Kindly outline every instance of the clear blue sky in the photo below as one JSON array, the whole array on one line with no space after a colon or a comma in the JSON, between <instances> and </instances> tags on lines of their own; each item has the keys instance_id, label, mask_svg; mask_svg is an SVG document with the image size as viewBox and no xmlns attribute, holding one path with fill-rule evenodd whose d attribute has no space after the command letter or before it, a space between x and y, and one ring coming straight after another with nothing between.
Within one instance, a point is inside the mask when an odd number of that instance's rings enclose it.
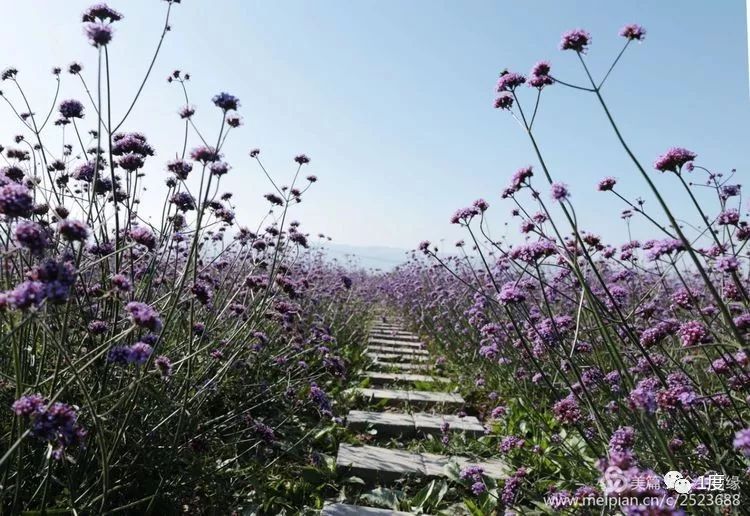
<instances>
[{"instance_id":1,"label":"clear blue sky","mask_svg":"<svg viewBox=\"0 0 750 516\"><path fill-rule=\"evenodd\" d=\"M241 200L237 217L250 226L268 209L261 195L270 190L246 152L256 146L279 181L293 172L292 156L305 151L312 159L309 170L321 179L294 213L308 232L329 234L339 243L413 248L422 239L454 241L460 234L447 222L453 211L482 196L490 202L492 227L498 236L512 206L498 198L515 168L535 162L529 143L510 117L492 108L493 88L499 70L505 67L525 73L539 59L550 59L556 75L580 83L584 79L573 55L556 50L561 32L579 26L592 32L593 44L588 58L594 71L602 72L622 45L617 30L626 23L639 22L649 30L645 43L632 47L608 83L605 94L635 152L648 164L671 145L685 146L698 152L701 163L720 169L738 168L741 183L748 171L749 114L745 4L740 0L713 2L691 0L610 2L390 0L345 1L273 0L186 0L174 8L173 26L142 101L126 129L145 131L160 152L146 171L154 188L164 180L163 163L180 148L182 125L175 112L183 104L177 88L164 80L174 67L192 72L191 96L198 107L197 121L209 134L217 128L218 112L210 103L211 95L224 90L240 97L245 126L231 136L226 155L233 168L224 183ZM556 86L545 92L538 125L539 138L555 177L569 184L583 224L611 240L622 240L619 205L593 189L599 177L617 175L625 193L649 197L603 119L600 108L590 96ZM20 2L5 1L0 21L1 67L16 65L37 112L44 112L53 92L50 67L80 60L90 83L94 82L95 52L82 35L78 14L90 3L77 0ZM125 14L110 47L113 62L117 113L134 93L158 37L166 3L153 0L119 0L110 3ZM8 107L0 104L2 142L21 130L10 123ZM62 98L85 98L79 84L65 73ZM672 203L684 202L682 196L670 195Z\"/></svg>"}]
</instances>

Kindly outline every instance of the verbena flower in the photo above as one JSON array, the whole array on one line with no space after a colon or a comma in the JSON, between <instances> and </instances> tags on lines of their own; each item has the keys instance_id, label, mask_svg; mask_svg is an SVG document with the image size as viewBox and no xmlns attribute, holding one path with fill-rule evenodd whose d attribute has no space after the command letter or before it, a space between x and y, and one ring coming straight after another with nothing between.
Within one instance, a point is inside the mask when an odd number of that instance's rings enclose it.
<instances>
[{"instance_id":1,"label":"verbena flower","mask_svg":"<svg viewBox=\"0 0 750 516\"><path fill-rule=\"evenodd\" d=\"M637 24L627 24L619 31L619 35L629 40L634 40L641 41L645 39L646 31L643 27Z\"/></svg>"},{"instance_id":2,"label":"verbena flower","mask_svg":"<svg viewBox=\"0 0 750 516\"><path fill-rule=\"evenodd\" d=\"M577 52L584 53L586 52L587 48L591 41L591 37L589 33L582 29L575 29L564 33L562 36L559 46L560 50L573 50Z\"/></svg>"}]
</instances>

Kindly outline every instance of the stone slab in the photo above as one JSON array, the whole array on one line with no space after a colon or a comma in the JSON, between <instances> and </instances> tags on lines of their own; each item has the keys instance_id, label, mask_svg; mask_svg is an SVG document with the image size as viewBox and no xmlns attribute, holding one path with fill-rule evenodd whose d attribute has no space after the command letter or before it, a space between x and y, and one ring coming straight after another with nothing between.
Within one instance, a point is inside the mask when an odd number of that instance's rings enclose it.
<instances>
[{"instance_id":1,"label":"stone slab","mask_svg":"<svg viewBox=\"0 0 750 516\"><path fill-rule=\"evenodd\" d=\"M452 393L425 391L408 391L409 395L408 400L410 404L431 405L443 405L460 406L464 404L465 402L461 395Z\"/></svg>"},{"instance_id":2,"label":"stone slab","mask_svg":"<svg viewBox=\"0 0 750 516\"><path fill-rule=\"evenodd\" d=\"M361 478L367 482L392 482L407 475L423 475L425 471L421 455L399 450L395 450L366 445L357 447L343 443L339 447L336 461L337 469L344 469L350 474Z\"/></svg>"},{"instance_id":3,"label":"stone slab","mask_svg":"<svg viewBox=\"0 0 750 516\"><path fill-rule=\"evenodd\" d=\"M450 431L463 432L473 435L484 435L484 428L476 417L471 416L461 417L453 415L448 415L421 413L412 414L417 432L425 434L439 435L441 432L441 426L443 422L448 422Z\"/></svg>"},{"instance_id":4,"label":"stone slab","mask_svg":"<svg viewBox=\"0 0 750 516\"><path fill-rule=\"evenodd\" d=\"M367 352L367 356L373 360L381 362L397 361L404 362L425 362L429 360L429 357L411 354L410 355L395 353L387 353Z\"/></svg>"},{"instance_id":5,"label":"stone slab","mask_svg":"<svg viewBox=\"0 0 750 516\"><path fill-rule=\"evenodd\" d=\"M379 353L392 353L408 355L414 355L427 356L430 354L425 350L413 347L405 346L379 345L368 345L367 351Z\"/></svg>"},{"instance_id":6,"label":"stone slab","mask_svg":"<svg viewBox=\"0 0 750 516\"><path fill-rule=\"evenodd\" d=\"M382 389L358 388L347 389L347 392L351 392L364 398L376 401L385 400L401 402L409 402L409 392L404 390Z\"/></svg>"},{"instance_id":7,"label":"stone slab","mask_svg":"<svg viewBox=\"0 0 750 516\"><path fill-rule=\"evenodd\" d=\"M403 363L395 362L380 361L373 363L373 366L380 369L387 370L416 371L425 371L429 370L429 365L421 363Z\"/></svg>"},{"instance_id":8,"label":"stone slab","mask_svg":"<svg viewBox=\"0 0 750 516\"><path fill-rule=\"evenodd\" d=\"M450 379L444 377L404 373L387 373L381 372L367 371L362 374L362 376L370 379L370 383L374 385L379 385L402 382L406 383L423 382L432 383L436 382L445 383L450 383Z\"/></svg>"},{"instance_id":9,"label":"stone slab","mask_svg":"<svg viewBox=\"0 0 750 516\"><path fill-rule=\"evenodd\" d=\"M333 503L327 502L324 506L320 514L322 516L385 516L389 515L402 516L409 516L413 513L409 513L387 509L374 508L338 503Z\"/></svg>"},{"instance_id":10,"label":"stone slab","mask_svg":"<svg viewBox=\"0 0 750 516\"><path fill-rule=\"evenodd\" d=\"M425 453L421 454L367 445L363 446L354 446L347 444L341 444L337 456L337 467L363 479L367 482L391 482L408 475L430 476L441 477L445 476L445 466L454 462L459 468L475 465L482 467L486 474L494 478L501 478L507 475L509 468L501 460L482 460L478 461L459 456L445 456Z\"/></svg>"},{"instance_id":11,"label":"stone slab","mask_svg":"<svg viewBox=\"0 0 750 516\"><path fill-rule=\"evenodd\" d=\"M372 428L378 431L378 435L387 436L410 436L416 434L416 428L415 421L411 414L396 412L379 412L359 411L351 410L347 416L347 425L354 430L363 431Z\"/></svg>"},{"instance_id":12,"label":"stone slab","mask_svg":"<svg viewBox=\"0 0 750 516\"><path fill-rule=\"evenodd\" d=\"M423 343L419 342L409 341L403 341L391 339L377 338L371 338L367 341L372 344L398 346L407 346L416 348L420 348L420 349L424 347Z\"/></svg>"}]
</instances>

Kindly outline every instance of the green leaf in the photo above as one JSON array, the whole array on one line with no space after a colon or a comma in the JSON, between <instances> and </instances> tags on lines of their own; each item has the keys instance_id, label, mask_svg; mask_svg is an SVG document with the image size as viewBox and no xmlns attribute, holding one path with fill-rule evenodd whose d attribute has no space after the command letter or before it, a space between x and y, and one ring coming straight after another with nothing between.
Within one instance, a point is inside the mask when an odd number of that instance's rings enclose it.
<instances>
[{"instance_id":1,"label":"green leaf","mask_svg":"<svg viewBox=\"0 0 750 516\"><path fill-rule=\"evenodd\" d=\"M380 507L388 508L394 510L398 510L399 506L399 492L395 490L384 488L377 488L367 493L363 494L360 498L366 501L368 503Z\"/></svg>"}]
</instances>

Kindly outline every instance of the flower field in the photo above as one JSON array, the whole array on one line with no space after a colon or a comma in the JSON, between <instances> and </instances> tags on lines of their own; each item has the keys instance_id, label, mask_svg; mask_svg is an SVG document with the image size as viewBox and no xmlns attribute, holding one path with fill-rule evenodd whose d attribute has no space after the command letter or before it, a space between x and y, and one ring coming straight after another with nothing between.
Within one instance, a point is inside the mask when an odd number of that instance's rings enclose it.
<instances>
[{"instance_id":1,"label":"flower field","mask_svg":"<svg viewBox=\"0 0 750 516\"><path fill-rule=\"evenodd\" d=\"M222 91L210 99L192 99L191 74L176 69L169 77L181 130L171 149L157 149L149 142L149 127L131 127L129 117L151 76L174 9L187 8L178 0L161 1L165 19L160 41L140 86L124 113L113 114L109 47L118 44L116 30L133 30L124 14L102 3L89 7L79 20L99 66L86 70L78 61L51 71L57 90L50 104L32 106L26 94L23 68L5 67L0 84L5 121L18 135L0 150L0 514L317 514L331 501L428 514L741 514L750 485L750 287L746 248L750 233L739 173L715 170L700 159L700 149L667 148L649 164L633 151L604 97L613 71L623 59L635 59L647 32L637 24L621 28L622 50L599 77L586 64L592 36L581 28L562 34L559 57L580 63L579 77L558 77L551 62L537 62L528 75L504 70L496 84L497 124L514 124L529 138L528 161L492 193L459 210L449 220L466 234L449 253L424 240L405 263L389 271L369 271L333 260L293 213L318 182L307 154L290 156L288 171L268 170L257 147L230 164L224 148L244 124L240 98ZM570 88L595 104L655 207L619 191L616 177L604 177L587 192L571 191L535 133L546 104L559 88ZM342 470L341 452L374 445L418 456L423 473L425 456L468 457L463 465L376 483ZM610 196L613 234L599 236L580 226L575 206L589 195ZM268 193L227 191L221 180L237 168L254 170L268 179ZM490 234L487 214L500 205L510 209L521 236L499 240ZM158 221L144 215L145 176L162 172ZM678 206L668 203L652 178L666 175L686 201ZM241 221L234 213L242 203L261 203L269 209L261 221ZM424 418L434 399L443 423L421 434L414 414ZM385 414L379 429L351 424L356 410ZM383 391L371 388L404 372L414 389ZM195 121L196 109L209 112L219 130L210 132ZM80 85L78 98L58 99L62 80ZM646 223L652 239L631 239L630 224ZM388 428L407 413L410 438ZM402 392L409 401L405 413L386 405ZM369 402L352 396L351 389L368 390ZM502 464L502 474L491 473L487 465Z\"/></svg>"}]
</instances>

